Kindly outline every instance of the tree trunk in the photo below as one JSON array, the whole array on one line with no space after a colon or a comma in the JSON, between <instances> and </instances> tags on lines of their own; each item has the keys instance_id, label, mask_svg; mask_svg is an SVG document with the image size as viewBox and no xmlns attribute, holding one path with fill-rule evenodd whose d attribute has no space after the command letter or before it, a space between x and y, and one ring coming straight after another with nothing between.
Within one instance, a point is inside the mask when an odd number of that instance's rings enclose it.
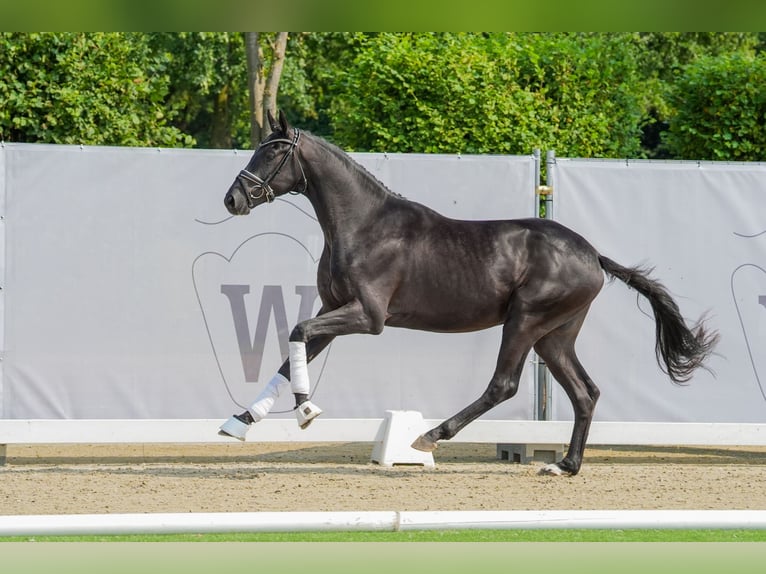
<instances>
[{"instance_id":1,"label":"tree trunk","mask_svg":"<svg viewBox=\"0 0 766 574\"><path fill-rule=\"evenodd\" d=\"M287 32L278 32L272 47L272 59L270 68L263 102L264 108L263 114L266 118L266 112L270 111L274 117L277 117L277 97L280 80L284 64L288 34Z\"/></svg>"},{"instance_id":2,"label":"tree trunk","mask_svg":"<svg viewBox=\"0 0 766 574\"><path fill-rule=\"evenodd\" d=\"M280 32L276 34L271 50L271 60L268 69L268 77L266 76L264 63L264 53L261 47L261 41L266 40L265 36L257 32L245 32L244 36L247 61L251 126L251 144L254 150L270 132L270 128L265 120L267 110L271 111L276 117L278 88L284 64L288 36L288 32Z\"/></svg>"},{"instance_id":3,"label":"tree trunk","mask_svg":"<svg viewBox=\"0 0 766 574\"><path fill-rule=\"evenodd\" d=\"M231 149L233 144L231 130L231 114L229 96L230 93L228 84L225 84L216 96L214 103L213 112L211 120L212 124L210 130L210 147L214 149Z\"/></svg>"},{"instance_id":4,"label":"tree trunk","mask_svg":"<svg viewBox=\"0 0 766 574\"><path fill-rule=\"evenodd\" d=\"M247 63L250 112L251 136L251 147L255 148L263 138L264 132L263 97L265 83L262 72L263 60L260 44L260 34L256 32L245 32L244 34Z\"/></svg>"}]
</instances>

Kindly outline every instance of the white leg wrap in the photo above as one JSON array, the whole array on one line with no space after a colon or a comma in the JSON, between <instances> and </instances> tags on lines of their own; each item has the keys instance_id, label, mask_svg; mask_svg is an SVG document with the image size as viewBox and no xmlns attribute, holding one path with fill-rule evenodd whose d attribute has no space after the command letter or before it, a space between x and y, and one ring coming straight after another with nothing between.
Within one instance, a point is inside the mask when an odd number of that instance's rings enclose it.
<instances>
[{"instance_id":1,"label":"white leg wrap","mask_svg":"<svg viewBox=\"0 0 766 574\"><path fill-rule=\"evenodd\" d=\"M257 422L264 418L271 410L282 389L286 387L289 382L285 377L277 373L258 396L248 410L253 417L255 422Z\"/></svg>"},{"instance_id":2,"label":"white leg wrap","mask_svg":"<svg viewBox=\"0 0 766 574\"><path fill-rule=\"evenodd\" d=\"M309 394L310 388L309 376L307 366L306 345L302 342L289 342L290 380L293 394Z\"/></svg>"}]
</instances>

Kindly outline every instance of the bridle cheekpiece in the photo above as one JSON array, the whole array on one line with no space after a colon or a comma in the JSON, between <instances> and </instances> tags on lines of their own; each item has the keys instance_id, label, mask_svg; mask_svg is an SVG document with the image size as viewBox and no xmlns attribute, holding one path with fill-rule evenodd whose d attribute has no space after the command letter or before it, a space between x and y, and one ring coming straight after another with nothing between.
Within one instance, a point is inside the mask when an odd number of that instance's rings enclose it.
<instances>
[{"instance_id":1,"label":"bridle cheekpiece","mask_svg":"<svg viewBox=\"0 0 766 574\"><path fill-rule=\"evenodd\" d=\"M270 184L277 176L288 161L294 154L301 135L300 130L295 128L292 140L285 138L277 138L261 143L256 150L256 154L260 148L279 143L288 143L290 146L281 159L275 170L264 179L245 169L241 170L237 178L245 181L241 181L245 191L248 205L251 209L256 206L256 202L265 196L266 202L270 203L275 200L276 194ZM300 161L296 156L303 180L303 190L291 190L285 193L292 193L296 194L306 192L307 180Z\"/></svg>"}]
</instances>

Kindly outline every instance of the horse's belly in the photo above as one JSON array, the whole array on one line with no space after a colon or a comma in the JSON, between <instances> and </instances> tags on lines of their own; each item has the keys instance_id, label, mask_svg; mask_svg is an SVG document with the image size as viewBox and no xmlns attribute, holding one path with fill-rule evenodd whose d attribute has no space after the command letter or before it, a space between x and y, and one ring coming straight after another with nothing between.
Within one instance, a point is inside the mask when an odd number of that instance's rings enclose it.
<instances>
[{"instance_id":1,"label":"horse's belly","mask_svg":"<svg viewBox=\"0 0 766 574\"><path fill-rule=\"evenodd\" d=\"M480 264L474 261L458 264L459 256L446 260L423 262L413 267L405 274L406 280L399 284L388 304L388 325L428 331L447 332L467 332L485 329L504 322L513 286L512 278L488 272L489 263Z\"/></svg>"},{"instance_id":2,"label":"horse's belly","mask_svg":"<svg viewBox=\"0 0 766 574\"><path fill-rule=\"evenodd\" d=\"M504 322L504 311L501 305L490 306L484 305L472 305L464 300L435 306L424 301L420 304L407 308L391 305L385 325L420 330L438 332L469 332L489 328Z\"/></svg>"},{"instance_id":3,"label":"horse's belly","mask_svg":"<svg viewBox=\"0 0 766 574\"><path fill-rule=\"evenodd\" d=\"M502 323L498 320L490 321L477 321L475 318L470 321L457 322L452 320L446 320L443 318L431 318L419 316L403 315L391 315L385 324L389 326L425 331L445 333L458 333L478 331L492 327Z\"/></svg>"}]
</instances>

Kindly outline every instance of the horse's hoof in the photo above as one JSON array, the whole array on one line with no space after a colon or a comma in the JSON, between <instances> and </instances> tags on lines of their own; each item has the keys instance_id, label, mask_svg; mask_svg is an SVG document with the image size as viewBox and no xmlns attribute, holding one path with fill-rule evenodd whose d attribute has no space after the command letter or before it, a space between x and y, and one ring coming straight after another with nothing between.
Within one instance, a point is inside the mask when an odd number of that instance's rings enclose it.
<instances>
[{"instance_id":1,"label":"horse's hoof","mask_svg":"<svg viewBox=\"0 0 766 574\"><path fill-rule=\"evenodd\" d=\"M311 424L311 422L323 412L320 408L309 401L305 401L295 409L298 424L303 431Z\"/></svg>"},{"instance_id":2,"label":"horse's hoof","mask_svg":"<svg viewBox=\"0 0 766 574\"><path fill-rule=\"evenodd\" d=\"M411 444L411 448L424 452L432 452L438 447L437 443L426 438L425 439L425 435L421 435Z\"/></svg>"},{"instance_id":3,"label":"horse's hoof","mask_svg":"<svg viewBox=\"0 0 766 574\"><path fill-rule=\"evenodd\" d=\"M540 469L539 474L547 476L561 476L564 474L561 468L556 464L549 464Z\"/></svg>"},{"instance_id":4,"label":"horse's hoof","mask_svg":"<svg viewBox=\"0 0 766 574\"><path fill-rule=\"evenodd\" d=\"M237 439L241 441L245 441L247 432L250 425L237 415L232 415L220 428L218 433L219 435Z\"/></svg>"}]
</instances>

